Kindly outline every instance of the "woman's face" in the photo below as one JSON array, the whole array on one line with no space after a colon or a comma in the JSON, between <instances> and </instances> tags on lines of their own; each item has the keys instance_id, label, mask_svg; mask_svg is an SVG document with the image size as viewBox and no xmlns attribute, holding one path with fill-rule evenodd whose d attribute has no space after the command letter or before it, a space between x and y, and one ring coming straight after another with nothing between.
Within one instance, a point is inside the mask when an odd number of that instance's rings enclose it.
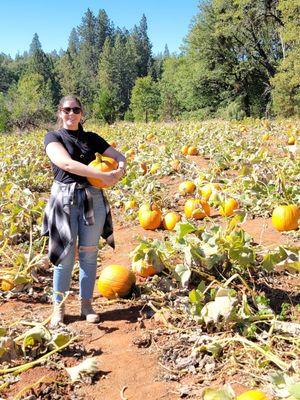
<instances>
[{"instance_id":1,"label":"woman's face","mask_svg":"<svg viewBox=\"0 0 300 400\"><path fill-rule=\"evenodd\" d=\"M59 114L62 119L63 123L63 128L71 130L76 130L78 129L78 125L82 117L82 111L80 107L76 101L75 100L71 100L69 101L65 101L62 106L60 110Z\"/></svg>"}]
</instances>

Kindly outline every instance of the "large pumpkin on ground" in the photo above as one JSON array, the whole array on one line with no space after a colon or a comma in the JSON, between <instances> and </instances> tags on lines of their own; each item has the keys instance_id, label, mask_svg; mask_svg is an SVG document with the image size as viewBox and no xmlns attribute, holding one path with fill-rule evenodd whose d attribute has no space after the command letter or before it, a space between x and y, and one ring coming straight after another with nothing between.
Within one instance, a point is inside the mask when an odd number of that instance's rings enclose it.
<instances>
[{"instance_id":1,"label":"large pumpkin on ground","mask_svg":"<svg viewBox=\"0 0 300 400\"><path fill-rule=\"evenodd\" d=\"M285 205L279 206L275 208L272 214L272 223L273 227L279 231L288 231L292 230L297 229L299 225L300 215L300 210L298 206L294 204L290 204L292 205Z\"/></svg>"},{"instance_id":2,"label":"large pumpkin on ground","mask_svg":"<svg viewBox=\"0 0 300 400\"><path fill-rule=\"evenodd\" d=\"M114 170L118 168L118 162L113 159L109 157L104 156L98 153L95 154L96 158L88 165L96 168L101 172L108 172ZM109 186L107 185L106 185L99 179L88 177L87 179L91 185L100 188L105 188Z\"/></svg>"},{"instance_id":3,"label":"large pumpkin on ground","mask_svg":"<svg viewBox=\"0 0 300 400\"><path fill-rule=\"evenodd\" d=\"M119 297L123 297L129 294L130 291L136 280L134 273L128 268L124 266L120 265L109 265L102 270L98 279L98 289L101 295L109 299L113 299Z\"/></svg>"},{"instance_id":4,"label":"large pumpkin on ground","mask_svg":"<svg viewBox=\"0 0 300 400\"><path fill-rule=\"evenodd\" d=\"M150 230L154 230L160 226L162 219L162 214L159 208L158 207L155 203L144 203L140 208L138 214L138 218L141 226L145 229Z\"/></svg>"},{"instance_id":5,"label":"large pumpkin on ground","mask_svg":"<svg viewBox=\"0 0 300 400\"><path fill-rule=\"evenodd\" d=\"M199 199L188 199L185 204L184 207L184 211L186 218L202 219L206 217L206 216L210 216L210 207L208 203L203 200Z\"/></svg>"}]
</instances>

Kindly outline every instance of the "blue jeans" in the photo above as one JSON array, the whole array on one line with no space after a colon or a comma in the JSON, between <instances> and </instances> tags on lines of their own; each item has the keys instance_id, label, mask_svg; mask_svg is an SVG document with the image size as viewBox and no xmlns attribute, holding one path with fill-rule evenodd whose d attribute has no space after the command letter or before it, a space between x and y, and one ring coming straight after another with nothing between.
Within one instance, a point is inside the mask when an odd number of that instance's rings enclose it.
<instances>
[{"instance_id":1,"label":"blue jeans","mask_svg":"<svg viewBox=\"0 0 300 400\"><path fill-rule=\"evenodd\" d=\"M103 198L101 190L93 187L88 190L92 193L95 224L88 226L84 224L83 213L84 209L83 204L84 189L75 189L74 203L70 208L70 221L73 243L68 254L64 258L59 265L54 266L53 285L53 301L58 302L62 300L64 294L69 290L73 268L75 261L75 249L78 237L79 276L79 292L81 299L92 299L95 282L97 266L98 244L103 228L106 216L106 212Z\"/></svg>"}]
</instances>

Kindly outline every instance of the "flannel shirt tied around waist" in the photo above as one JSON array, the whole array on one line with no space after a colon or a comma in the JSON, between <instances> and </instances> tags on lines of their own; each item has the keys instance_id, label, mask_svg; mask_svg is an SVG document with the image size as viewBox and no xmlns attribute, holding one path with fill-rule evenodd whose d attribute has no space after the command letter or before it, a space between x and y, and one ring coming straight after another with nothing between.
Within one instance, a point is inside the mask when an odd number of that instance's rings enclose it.
<instances>
[{"instance_id":1,"label":"flannel shirt tied around waist","mask_svg":"<svg viewBox=\"0 0 300 400\"><path fill-rule=\"evenodd\" d=\"M70 250L73 243L70 224L70 207L74 202L75 189L84 189L84 220L86 225L91 225L95 224L93 206L93 199L88 184L75 183L65 184L54 180L51 190L51 194L45 209L42 226L42 236L49 236L49 242L48 253L50 261L57 266ZM102 192L104 202L106 210L106 217L103 231L101 235L112 248L115 248L112 219L109 203Z\"/></svg>"}]
</instances>

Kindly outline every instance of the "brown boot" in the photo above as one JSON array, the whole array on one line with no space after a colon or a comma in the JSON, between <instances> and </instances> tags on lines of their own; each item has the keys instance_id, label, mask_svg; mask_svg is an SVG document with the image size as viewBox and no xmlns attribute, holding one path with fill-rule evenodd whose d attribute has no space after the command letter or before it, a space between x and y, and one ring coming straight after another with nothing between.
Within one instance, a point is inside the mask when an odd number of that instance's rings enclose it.
<instances>
[{"instance_id":1,"label":"brown boot","mask_svg":"<svg viewBox=\"0 0 300 400\"><path fill-rule=\"evenodd\" d=\"M65 312L65 305L57 302L55 302L53 306L53 311L50 323L50 326L53 328L57 327L58 325L63 323L64 316Z\"/></svg>"},{"instance_id":2,"label":"brown boot","mask_svg":"<svg viewBox=\"0 0 300 400\"><path fill-rule=\"evenodd\" d=\"M81 316L86 318L86 321L90 323L97 323L100 321L100 317L99 316L93 309L91 303L91 299L85 300L87 299L81 299Z\"/></svg>"}]
</instances>

